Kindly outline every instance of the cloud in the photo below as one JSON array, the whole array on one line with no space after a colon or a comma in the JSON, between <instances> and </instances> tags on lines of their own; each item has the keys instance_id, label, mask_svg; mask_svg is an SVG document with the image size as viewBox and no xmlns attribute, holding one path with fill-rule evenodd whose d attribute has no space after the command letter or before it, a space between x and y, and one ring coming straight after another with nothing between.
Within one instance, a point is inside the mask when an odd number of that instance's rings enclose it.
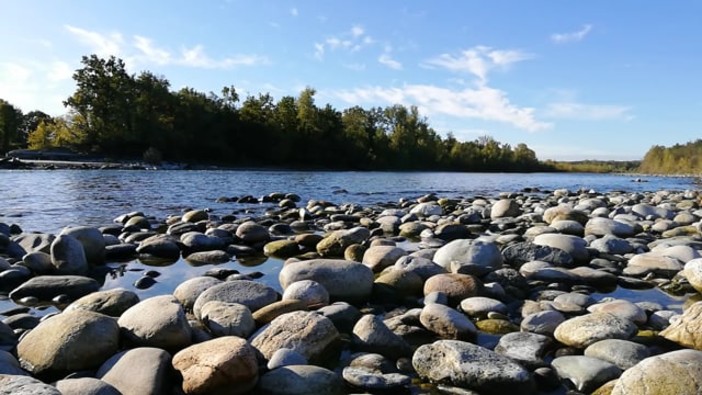
<instances>
[{"instance_id":1,"label":"cloud","mask_svg":"<svg viewBox=\"0 0 702 395\"><path fill-rule=\"evenodd\" d=\"M439 67L454 72L466 72L474 75L482 81L486 81L489 73L496 68L505 69L515 63L533 58L533 55L519 50L496 50L486 46L477 46L463 51L457 56L445 53L433 58L426 60L422 65L425 67Z\"/></svg>"},{"instance_id":2,"label":"cloud","mask_svg":"<svg viewBox=\"0 0 702 395\"><path fill-rule=\"evenodd\" d=\"M48 80L54 82L58 82L71 79L74 72L74 70L68 63L61 61L55 61L50 63L50 67L47 72L46 76Z\"/></svg>"},{"instance_id":3,"label":"cloud","mask_svg":"<svg viewBox=\"0 0 702 395\"><path fill-rule=\"evenodd\" d=\"M71 93L75 86L70 78L73 72L66 63L58 61L50 62L28 61L17 61L15 62L0 62L0 97L26 112L40 110L53 115L60 115L67 112L62 103Z\"/></svg>"},{"instance_id":4,"label":"cloud","mask_svg":"<svg viewBox=\"0 0 702 395\"><path fill-rule=\"evenodd\" d=\"M378 59L378 62L392 69L396 70L400 70L403 68L402 64L398 61L392 58L389 54L385 53L381 55L380 55Z\"/></svg>"},{"instance_id":5,"label":"cloud","mask_svg":"<svg viewBox=\"0 0 702 395\"><path fill-rule=\"evenodd\" d=\"M590 24L586 24L579 30L575 32L565 33L555 33L551 35L551 40L555 43L559 44L571 42L577 42L583 40L591 31L593 26Z\"/></svg>"},{"instance_id":6,"label":"cloud","mask_svg":"<svg viewBox=\"0 0 702 395\"><path fill-rule=\"evenodd\" d=\"M270 63L266 57L253 54L239 54L219 59L213 58L206 53L203 45L196 45L190 48L184 47L178 55L165 48L158 47L150 38L134 34L132 42L125 41L120 33L113 33L109 35L105 35L72 26L66 24L66 29L78 38L80 42L90 47L92 52L102 57L113 55L122 57L129 66L136 64L174 65L188 67L210 69L228 69L240 66L252 66Z\"/></svg>"},{"instance_id":7,"label":"cloud","mask_svg":"<svg viewBox=\"0 0 702 395\"><path fill-rule=\"evenodd\" d=\"M594 121L605 120L630 120L635 117L630 113L632 107L617 105L609 105L585 104L572 101L562 102L550 103L545 110L544 115L550 118L568 119L577 120L590 120Z\"/></svg>"},{"instance_id":8,"label":"cloud","mask_svg":"<svg viewBox=\"0 0 702 395\"><path fill-rule=\"evenodd\" d=\"M329 36L321 42L314 42L314 57L321 61L326 53L339 50L340 51L346 51L351 53L359 51L364 48L375 43L375 41L370 35L366 34L365 29L359 25L353 25L351 29L338 35Z\"/></svg>"},{"instance_id":9,"label":"cloud","mask_svg":"<svg viewBox=\"0 0 702 395\"><path fill-rule=\"evenodd\" d=\"M299 14L299 12L297 8L294 7L290 9L290 13L293 17L297 17Z\"/></svg>"},{"instance_id":10,"label":"cloud","mask_svg":"<svg viewBox=\"0 0 702 395\"><path fill-rule=\"evenodd\" d=\"M73 35L83 44L91 48L91 52L101 57L105 57L113 55L118 56L121 54L124 41L121 34L119 33L102 34L69 25L64 25L65 29L69 31Z\"/></svg>"},{"instance_id":11,"label":"cloud","mask_svg":"<svg viewBox=\"0 0 702 395\"><path fill-rule=\"evenodd\" d=\"M366 68L366 64L362 63L347 63L349 64L344 64L344 68L345 67L348 69L355 71L364 71Z\"/></svg>"},{"instance_id":12,"label":"cloud","mask_svg":"<svg viewBox=\"0 0 702 395\"><path fill-rule=\"evenodd\" d=\"M517 128L533 132L552 128L552 123L543 122L536 119L533 108L519 107L510 102L505 92L482 85L475 88L468 88L456 90L430 85L406 85L400 88L370 87L339 91L335 92L335 96L344 101L352 104L369 103L416 105L422 113L429 115L438 114L467 119L475 119L500 122L510 124Z\"/></svg>"}]
</instances>

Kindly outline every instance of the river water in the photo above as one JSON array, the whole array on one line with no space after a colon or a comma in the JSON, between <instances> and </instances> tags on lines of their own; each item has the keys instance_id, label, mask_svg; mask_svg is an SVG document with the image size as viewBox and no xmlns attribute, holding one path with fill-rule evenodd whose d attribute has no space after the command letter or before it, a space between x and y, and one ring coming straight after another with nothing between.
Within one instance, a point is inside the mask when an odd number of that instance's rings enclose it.
<instances>
[{"instance_id":1,"label":"river water","mask_svg":"<svg viewBox=\"0 0 702 395\"><path fill-rule=\"evenodd\" d=\"M297 193L305 201L312 199L366 205L414 198L430 193L443 197L492 196L500 192L520 191L525 188L537 188L543 191L565 188L574 191L583 189L604 192L617 190L628 191L683 190L695 188L690 178L645 177L642 182L634 182L635 177L624 175L545 173L512 174L500 173L377 172L240 171L222 170L191 171L104 170L0 170L0 222L19 224L24 231L57 233L66 225L100 226L112 223L113 218L130 211L141 211L147 215L162 219L171 214L179 214L190 208L208 208L220 216L245 209L260 213L272 205L247 205L217 202L218 197L260 196L273 192ZM181 260L167 267L152 267L138 260L114 265L123 269L117 276L105 278L104 288L124 287L138 292L142 298L171 292L181 281L202 274L209 267L193 267ZM250 262L233 261L220 266L244 271L259 271L264 273L263 282L279 290L277 275L283 262L274 258ZM146 290L136 290L132 285L146 269L161 272L154 286ZM661 299L659 294L637 293L637 299ZM8 300L0 300L0 311L12 305Z\"/></svg>"}]
</instances>

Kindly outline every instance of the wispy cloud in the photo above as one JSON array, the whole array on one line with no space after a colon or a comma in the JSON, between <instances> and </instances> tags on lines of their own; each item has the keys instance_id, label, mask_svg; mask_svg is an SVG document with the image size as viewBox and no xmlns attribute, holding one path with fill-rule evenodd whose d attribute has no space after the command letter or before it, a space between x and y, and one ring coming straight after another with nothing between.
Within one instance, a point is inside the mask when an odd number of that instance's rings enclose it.
<instances>
[{"instance_id":1,"label":"wispy cloud","mask_svg":"<svg viewBox=\"0 0 702 395\"><path fill-rule=\"evenodd\" d=\"M532 132L549 129L553 124L536 120L534 108L516 106L511 103L506 92L483 85L476 88L452 89L429 85L404 85L406 86L388 88L379 86L339 91L335 92L335 96L348 103L392 104L417 105L421 112L428 115L439 114L468 119L475 119L500 122L510 124L518 128Z\"/></svg>"},{"instance_id":2,"label":"wispy cloud","mask_svg":"<svg viewBox=\"0 0 702 395\"><path fill-rule=\"evenodd\" d=\"M319 60L322 61L326 53L339 50L341 51L356 52L376 42L370 35L366 34L365 29L359 25L353 25L349 30L338 35L327 36L323 41L314 43L314 57Z\"/></svg>"},{"instance_id":3,"label":"wispy cloud","mask_svg":"<svg viewBox=\"0 0 702 395\"><path fill-rule=\"evenodd\" d=\"M588 104L580 103L572 101L562 102L550 103L544 112L545 116L550 118L580 120L590 120L594 121L603 120L631 120L635 117L630 112L632 108L628 106L616 105Z\"/></svg>"},{"instance_id":4,"label":"wispy cloud","mask_svg":"<svg viewBox=\"0 0 702 395\"><path fill-rule=\"evenodd\" d=\"M586 24L579 30L574 32L564 33L555 33L551 35L551 40L555 43L561 44L571 42L577 42L583 40L591 31L593 27L591 24Z\"/></svg>"},{"instance_id":5,"label":"wispy cloud","mask_svg":"<svg viewBox=\"0 0 702 395\"><path fill-rule=\"evenodd\" d=\"M403 67L402 63L392 58L389 53L384 53L379 56L378 61L381 64L395 70L401 70Z\"/></svg>"},{"instance_id":6,"label":"wispy cloud","mask_svg":"<svg viewBox=\"0 0 702 395\"><path fill-rule=\"evenodd\" d=\"M75 87L71 81L72 69L67 63L60 61L44 62L19 60L11 62L0 62L0 97L27 112L34 110L40 110L53 115L60 115L66 112L62 104L62 100L66 99Z\"/></svg>"},{"instance_id":7,"label":"wispy cloud","mask_svg":"<svg viewBox=\"0 0 702 395\"><path fill-rule=\"evenodd\" d=\"M364 71L366 68L366 64L364 63L347 63L349 64L344 64L344 67L351 70L356 71Z\"/></svg>"},{"instance_id":8,"label":"wispy cloud","mask_svg":"<svg viewBox=\"0 0 702 395\"><path fill-rule=\"evenodd\" d=\"M534 57L532 54L518 50L498 50L485 46L477 46L463 51L456 55L445 53L433 58L427 60L421 64L425 67L439 67L454 72L466 72L472 74L477 77L482 81L486 81L489 73L496 68L505 69L515 63L530 59Z\"/></svg>"},{"instance_id":9,"label":"wispy cloud","mask_svg":"<svg viewBox=\"0 0 702 395\"><path fill-rule=\"evenodd\" d=\"M292 17L297 17L299 14L298 8L294 7L290 9L290 15L294 16Z\"/></svg>"},{"instance_id":10,"label":"wispy cloud","mask_svg":"<svg viewBox=\"0 0 702 395\"><path fill-rule=\"evenodd\" d=\"M92 52L103 57L111 55L123 57L127 63L136 64L174 65L188 67L210 69L227 69L242 66L252 66L270 63L268 59L264 56L252 54L237 54L232 56L216 59L207 54L202 44L191 47L184 47L178 53L165 48L160 47L154 43L152 39L138 35L134 35L132 41L126 41L120 33L104 34L66 25L68 31L78 38L79 42L90 47Z\"/></svg>"}]
</instances>

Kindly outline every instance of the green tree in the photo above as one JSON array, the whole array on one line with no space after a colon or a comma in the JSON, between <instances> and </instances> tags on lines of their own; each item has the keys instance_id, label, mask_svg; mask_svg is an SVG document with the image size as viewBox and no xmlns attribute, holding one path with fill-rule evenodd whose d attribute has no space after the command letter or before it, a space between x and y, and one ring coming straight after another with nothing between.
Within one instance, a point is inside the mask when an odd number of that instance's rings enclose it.
<instances>
[{"instance_id":1,"label":"green tree","mask_svg":"<svg viewBox=\"0 0 702 395\"><path fill-rule=\"evenodd\" d=\"M17 145L20 128L23 117L22 111L8 102L0 98L0 152L6 152L12 149L12 147Z\"/></svg>"}]
</instances>

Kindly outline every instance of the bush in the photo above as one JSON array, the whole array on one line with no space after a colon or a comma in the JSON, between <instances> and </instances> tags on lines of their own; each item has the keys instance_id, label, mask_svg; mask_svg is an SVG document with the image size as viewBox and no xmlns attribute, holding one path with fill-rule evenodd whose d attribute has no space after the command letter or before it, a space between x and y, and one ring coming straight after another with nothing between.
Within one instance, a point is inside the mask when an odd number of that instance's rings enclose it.
<instances>
[{"instance_id":1,"label":"bush","mask_svg":"<svg viewBox=\"0 0 702 395\"><path fill-rule=\"evenodd\" d=\"M143 155L143 159L146 163L154 165L160 164L162 162L163 158L162 153L157 149L153 147L149 147L144 153Z\"/></svg>"}]
</instances>

